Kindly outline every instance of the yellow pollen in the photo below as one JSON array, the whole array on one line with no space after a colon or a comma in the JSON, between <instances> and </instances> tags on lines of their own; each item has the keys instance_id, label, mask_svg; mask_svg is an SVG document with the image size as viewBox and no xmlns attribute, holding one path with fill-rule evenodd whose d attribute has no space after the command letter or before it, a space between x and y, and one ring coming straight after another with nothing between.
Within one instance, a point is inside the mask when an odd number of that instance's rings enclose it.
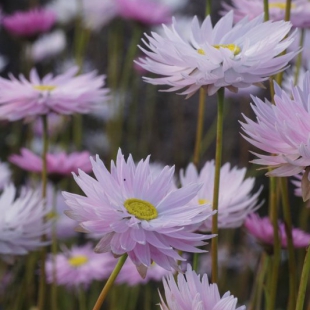
<instances>
[{"instance_id":1,"label":"yellow pollen","mask_svg":"<svg viewBox=\"0 0 310 310\"><path fill-rule=\"evenodd\" d=\"M52 211L50 212L46 215L46 219L57 219L58 218L58 214L56 212Z\"/></svg>"},{"instance_id":2,"label":"yellow pollen","mask_svg":"<svg viewBox=\"0 0 310 310\"><path fill-rule=\"evenodd\" d=\"M33 88L40 91L53 91L56 87L57 86L49 85L34 85Z\"/></svg>"},{"instance_id":3,"label":"yellow pollen","mask_svg":"<svg viewBox=\"0 0 310 310\"><path fill-rule=\"evenodd\" d=\"M282 10L285 10L286 8L286 3L276 2L272 3L269 3L269 7L270 9L273 8L278 8ZM291 4L291 9L292 9L296 8L296 4L292 3Z\"/></svg>"},{"instance_id":4,"label":"yellow pollen","mask_svg":"<svg viewBox=\"0 0 310 310\"><path fill-rule=\"evenodd\" d=\"M197 52L202 55L205 55L205 53L203 49L198 49Z\"/></svg>"},{"instance_id":5,"label":"yellow pollen","mask_svg":"<svg viewBox=\"0 0 310 310\"><path fill-rule=\"evenodd\" d=\"M70 265L74 267L78 267L87 263L88 261L88 257L87 257L83 255L79 255L71 257L68 261Z\"/></svg>"},{"instance_id":6,"label":"yellow pollen","mask_svg":"<svg viewBox=\"0 0 310 310\"><path fill-rule=\"evenodd\" d=\"M208 203L212 203L208 200L206 199L198 199L198 202L200 205Z\"/></svg>"},{"instance_id":7,"label":"yellow pollen","mask_svg":"<svg viewBox=\"0 0 310 310\"><path fill-rule=\"evenodd\" d=\"M222 48L226 48L233 52L235 54L233 55L238 55L240 53L241 49L237 45L233 44L221 44L217 45L213 45L213 47L217 49Z\"/></svg>"},{"instance_id":8,"label":"yellow pollen","mask_svg":"<svg viewBox=\"0 0 310 310\"><path fill-rule=\"evenodd\" d=\"M124 203L124 206L130 214L134 215L137 218L141 220L149 220L157 218L158 214L157 209L150 203L146 201L134 198L129 198L131 199L127 199Z\"/></svg>"}]
</instances>

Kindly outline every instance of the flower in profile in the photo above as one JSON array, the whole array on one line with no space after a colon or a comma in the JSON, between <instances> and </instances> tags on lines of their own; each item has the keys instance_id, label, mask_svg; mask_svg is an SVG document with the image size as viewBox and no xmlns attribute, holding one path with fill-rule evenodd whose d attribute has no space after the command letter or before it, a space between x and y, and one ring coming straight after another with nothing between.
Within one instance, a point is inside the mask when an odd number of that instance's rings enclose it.
<instances>
[{"instance_id":1,"label":"flower in profile","mask_svg":"<svg viewBox=\"0 0 310 310\"><path fill-rule=\"evenodd\" d=\"M35 69L31 69L29 82L22 74L19 81L11 75L9 79L0 78L0 119L4 119L12 121L18 120L30 116L44 115L53 112L61 114L70 115L74 113L88 113L101 107L102 103L107 100L108 89L103 88L105 76L98 76L93 72L76 76L79 68L73 67L65 73L54 77L50 74L46 75L43 79L40 79Z\"/></svg>"},{"instance_id":2,"label":"flower in profile","mask_svg":"<svg viewBox=\"0 0 310 310\"><path fill-rule=\"evenodd\" d=\"M44 33L51 29L55 22L56 18L55 14L51 11L40 8L41 9L34 9L24 12L18 11L11 15L4 16L2 22L3 25L6 30L15 35L23 37L32 37L42 33Z\"/></svg>"},{"instance_id":3,"label":"flower in profile","mask_svg":"<svg viewBox=\"0 0 310 310\"><path fill-rule=\"evenodd\" d=\"M59 285L63 285L69 288L80 288L81 286L86 289L95 280L102 280L108 278L108 277L113 269L112 260L103 254L94 253L92 243L88 243L83 246L74 246L70 249L64 249L63 252L58 254L53 258L51 254L46 263L46 277L48 283L53 283L54 277L54 267L55 269L55 282Z\"/></svg>"},{"instance_id":4,"label":"flower in profile","mask_svg":"<svg viewBox=\"0 0 310 310\"><path fill-rule=\"evenodd\" d=\"M127 19L131 19L144 24L151 25L155 25L169 22L171 19L171 13L169 7L166 5L157 1L151 0L116 0L118 14L123 17Z\"/></svg>"},{"instance_id":5,"label":"flower in profile","mask_svg":"<svg viewBox=\"0 0 310 310\"><path fill-rule=\"evenodd\" d=\"M241 226L248 215L261 206L258 202L258 197L262 189L261 187L255 194L249 193L253 190L255 179L253 178L249 178L245 179L246 169L239 169L235 167L231 168L230 164L227 163L221 167L220 174L220 189L219 196L218 219L218 228L235 228ZM199 203L202 204L207 203L212 204L213 198L214 178L215 168L214 161L207 161L199 174L194 164L190 163L185 170L181 170L180 177L181 186L185 186L193 182L202 183L202 187L192 201L195 204ZM200 227L200 230L205 230L210 231L212 226L212 219L209 218L204 221Z\"/></svg>"},{"instance_id":6,"label":"flower in profile","mask_svg":"<svg viewBox=\"0 0 310 310\"><path fill-rule=\"evenodd\" d=\"M191 30L190 38L179 29L178 22L175 18L171 27L163 26L165 35L161 36L152 32L152 36L146 35L149 42L143 41L148 49L140 47L147 57L138 59L140 66L149 71L164 76L160 78L143 78L147 82L157 85L168 85L173 86L166 91L178 91L185 88L187 89L180 93L189 96L193 95L202 86L210 96L223 87L236 91L240 88L248 87L253 84L259 84L264 81L270 76L284 69L287 65L288 61L294 57L295 51L282 56L281 53L292 43L295 34L287 36L291 28L291 23L282 21L274 22L268 21L264 23L262 15L249 22L247 18L242 19L237 25L233 26L233 12L230 12L219 20L213 29L210 17L208 15L200 27L197 17L193 18L192 22L188 26Z\"/></svg>"},{"instance_id":7,"label":"flower in profile","mask_svg":"<svg viewBox=\"0 0 310 310\"><path fill-rule=\"evenodd\" d=\"M87 173L91 171L90 155L86 150L82 152L75 152L68 154L64 152L59 153L55 154L48 153L46 157L47 161L47 172L51 179L57 180L67 176L71 175L72 172L76 172L80 169L84 169ZM33 153L29 150L25 148L21 148L21 155L14 154L9 157L10 162L27 171L38 173L42 172L43 163L41 157Z\"/></svg>"},{"instance_id":8,"label":"flower in profile","mask_svg":"<svg viewBox=\"0 0 310 310\"><path fill-rule=\"evenodd\" d=\"M9 168L7 163L0 162L0 190L2 190L5 186L6 185L10 183L11 177L11 172Z\"/></svg>"},{"instance_id":9,"label":"flower in profile","mask_svg":"<svg viewBox=\"0 0 310 310\"><path fill-rule=\"evenodd\" d=\"M202 277L194 272L189 264L185 273L186 274L177 274L177 284L172 273L163 281L166 300L166 304L160 294L161 303L160 304L161 310L178 310L182 309L203 310L246 310L245 306L237 307L237 299L228 291L221 297L216 283L210 284L206 273Z\"/></svg>"},{"instance_id":10,"label":"flower in profile","mask_svg":"<svg viewBox=\"0 0 310 310\"><path fill-rule=\"evenodd\" d=\"M257 123L244 116L246 123L242 123L242 128L246 135L244 138L258 148L266 152L271 153L266 155L254 153L258 158L251 162L270 167L274 169L266 174L272 176L292 176L304 171L304 183L303 198L308 200L309 192L306 185L309 184L309 172L306 168L310 165L310 142L309 138L310 130L310 117L308 101L310 80L310 72L307 72L303 81L303 87L294 86L288 94L275 83L275 94L274 99L276 104L274 105L267 101L264 102L256 97L252 97L255 105L251 105L256 117Z\"/></svg>"},{"instance_id":11,"label":"flower in profile","mask_svg":"<svg viewBox=\"0 0 310 310\"><path fill-rule=\"evenodd\" d=\"M24 255L31 251L47 244L48 243L41 240L42 235L46 234L50 227L50 222L43 219L50 212L50 208L44 206L41 196L41 192L36 192L29 190L24 192L20 197L15 199L16 191L15 187L12 185L8 185L4 190L0 197L0 255Z\"/></svg>"},{"instance_id":12,"label":"flower in profile","mask_svg":"<svg viewBox=\"0 0 310 310\"><path fill-rule=\"evenodd\" d=\"M204 240L214 237L194 233L187 227L197 223L203 221L212 214L206 204L189 206L188 204L197 194L202 185L194 183L179 189L172 190L174 167L166 167L157 175L151 172L149 162L149 156L135 165L131 155L125 160L120 149L117 155L116 164L112 161L110 174L98 156L92 162L95 179L80 171L78 176L74 175L75 180L84 192L86 197L65 192L63 193L70 210L65 213L73 219L79 222L80 230L84 232L101 235L102 237L95 249L96 252L111 252L116 256L120 256L126 253L137 267L140 274L144 276L153 261L160 266L168 270L178 269L177 260L185 260L178 254L178 250L190 252L205 252L195 247L205 244Z\"/></svg>"},{"instance_id":13,"label":"flower in profile","mask_svg":"<svg viewBox=\"0 0 310 310\"><path fill-rule=\"evenodd\" d=\"M224 9L222 12L223 15L232 10L234 11L234 21L238 22L246 16L251 20L264 12L264 0L232 0L232 5L222 2L222 5ZM310 27L310 3L306 0L293 0L291 3L290 20L294 27L305 28ZM288 2L285 0L269 0L269 19L277 21L285 19L286 3Z\"/></svg>"},{"instance_id":14,"label":"flower in profile","mask_svg":"<svg viewBox=\"0 0 310 310\"><path fill-rule=\"evenodd\" d=\"M266 217L260 218L258 214L252 213L254 214L249 215L246 220L244 225L248 232L252 235L264 246L268 246L273 245L274 237L274 233L273 226L269 218L270 217ZM310 243L310 235L301 230L297 228L292 228L292 234L293 244L295 248L300 248L307 247ZM284 223L279 221L278 228L279 226L279 236L282 249L283 248L287 248L287 240Z\"/></svg>"}]
</instances>

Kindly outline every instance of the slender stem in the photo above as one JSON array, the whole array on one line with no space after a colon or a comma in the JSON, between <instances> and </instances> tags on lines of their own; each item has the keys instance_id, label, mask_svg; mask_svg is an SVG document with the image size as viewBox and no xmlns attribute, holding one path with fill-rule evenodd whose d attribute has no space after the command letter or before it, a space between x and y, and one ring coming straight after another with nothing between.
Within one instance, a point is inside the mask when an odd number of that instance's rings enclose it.
<instances>
[{"instance_id":1,"label":"slender stem","mask_svg":"<svg viewBox=\"0 0 310 310\"><path fill-rule=\"evenodd\" d=\"M79 310L87 310L85 295L84 289L83 286L80 286L77 293L78 294L79 306Z\"/></svg>"},{"instance_id":2,"label":"slender stem","mask_svg":"<svg viewBox=\"0 0 310 310\"><path fill-rule=\"evenodd\" d=\"M302 50L298 55L297 57L295 69L296 70L294 76L294 85L297 85L298 83L298 82L300 71L301 66L302 62ZM305 30L303 29L301 29L300 39L299 43L299 47L302 47L304 42L305 32Z\"/></svg>"},{"instance_id":3,"label":"slender stem","mask_svg":"<svg viewBox=\"0 0 310 310\"><path fill-rule=\"evenodd\" d=\"M193 269L197 274L198 270L198 257L199 257L198 253L194 253L193 257L193 261L192 266Z\"/></svg>"},{"instance_id":4,"label":"slender stem","mask_svg":"<svg viewBox=\"0 0 310 310\"><path fill-rule=\"evenodd\" d=\"M128 256L127 253L123 255L122 255L119 260L117 264L111 274L109 278L99 296L97 300L93 309L94 310L100 310L101 306L103 303L107 294L111 288L116 278L123 266Z\"/></svg>"},{"instance_id":5,"label":"slender stem","mask_svg":"<svg viewBox=\"0 0 310 310\"><path fill-rule=\"evenodd\" d=\"M307 285L308 283L308 279L310 271L310 245L309 245L308 249L307 249L303 267L301 277L298 294L296 306L295 310L303 310L304 301L306 292Z\"/></svg>"},{"instance_id":6,"label":"slender stem","mask_svg":"<svg viewBox=\"0 0 310 310\"><path fill-rule=\"evenodd\" d=\"M264 0L264 20L267 21L269 20L269 2L268 0Z\"/></svg>"},{"instance_id":7,"label":"slender stem","mask_svg":"<svg viewBox=\"0 0 310 310\"><path fill-rule=\"evenodd\" d=\"M205 13L206 16L211 15L212 5L212 0L207 0L206 5L206 12L205 10L206 14Z\"/></svg>"},{"instance_id":8,"label":"slender stem","mask_svg":"<svg viewBox=\"0 0 310 310\"><path fill-rule=\"evenodd\" d=\"M223 124L224 97L224 88L220 88L218 92L218 103L217 126L216 150L215 165L214 185L213 198L213 212L214 210L218 211L218 207L220 178L220 173L222 154L222 146ZM216 284L218 277L218 238L212 238L211 250L212 258L212 282ZM212 222L212 234L218 234L218 212L213 215Z\"/></svg>"},{"instance_id":9,"label":"slender stem","mask_svg":"<svg viewBox=\"0 0 310 310\"><path fill-rule=\"evenodd\" d=\"M55 220L52 227L52 276L53 280L51 288L51 306L52 310L57 310L58 308L57 301L58 303L57 284L57 276L56 265L57 245L57 233L56 220ZM54 185L53 194L53 215L55 214L56 216L57 193L57 185Z\"/></svg>"},{"instance_id":10,"label":"slender stem","mask_svg":"<svg viewBox=\"0 0 310 310\"><path fill-rule=\"evenodd\" d=\"M197 124L196 135L196 139L194 152L194 156L193 161L196 166L198 166L200 157L201 149L202 134L203 130L204 116L205 96L205 92L203 88L200 88L199 99L199 106Z\"/></svg>"}]
</instances>

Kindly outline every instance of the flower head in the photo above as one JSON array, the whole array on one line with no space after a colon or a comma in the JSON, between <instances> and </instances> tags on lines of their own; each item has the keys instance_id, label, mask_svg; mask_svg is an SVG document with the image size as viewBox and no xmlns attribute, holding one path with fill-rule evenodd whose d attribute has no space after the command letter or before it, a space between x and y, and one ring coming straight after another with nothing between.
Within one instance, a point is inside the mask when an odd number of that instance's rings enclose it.
<instances>
[{"instance_id":1,"label":"flower head","mask_svg":"<svg viewBox=\"0 0 310 310\"><path fill-rule=\"evenodd\" d=\"M222 310L246 310L245 306L237 307L237 299L227 291L221 298L217 285L218 284L209 284L208 277L205 273L202 278L194 272L189 264L185 275L179 273L176 282L172 274L171 274L163 281L166 300L166 304L160 295L161 301L160 306L162 310L215 310L219 309Z\"/></svg>"},{"instance_id":2,"label":"flower head","mask_svg":"<svg viewBox=\"0 0 310 310\"><path fill-rule=\"evenodd\" d=\"M145 81L152 84L173 86L167 91L177 91L187 87L181 94L192 96L200 87L204 87L210 96L223 86L233 90L248 87L253 84L260 83L272 75L284 69L290 59L297 53L291 52L285 55L280 55L294 40L293 35L286 37L291 28L291 24L283 21L275 22L263 22L263 16L259 16L250 22L246 17L233 27L233 12L230 12L219 21L213 29L209 15L200 26L196 16L188 27L192 29L190 39L180 31L177 20L174 19L171 27L163 26L166 35L162 36L152 32L152 36L146 35L150 43L143 41L149 50L139 47L148 57L139 59L139 64L148 71L164 76L160 78L144 78Z\"/></svg>"},{"instance_id":3,"label":"flower head","mask_svg":"<svg viewBox=\"0 0 310 310\"><path fill-rule=\"evenodd\" d=\"M232 9L234 12L234 21L238 22L246 16L252 19L256 17L264 12L264 0L232 0L232 5L222 2L224 9L221 13L225 14ZM306 0L293 0L291 4L290 16L290 20L294 27L305 28L309 27L310 23L310 3ZM269 19L278 21L285 19L286 5L287 0L269 0Z\"/></svg>"},{"instance_id":4,"label":"flower head","mask_svg":"<svg viewBox=\"0 0 310 310\"><path fill-rule=\"evenodd\" d=\"M249 178L244 180L246 169L231 168L229 163L227 163L221 167L220 174L220 188L219 197L218 220L218 224L219 228L233 228L241 226L248 214L259 208L261 204L258 204L258 197L261 191L261 189L256 193L252 195L249 193L253 190L254 184L254 178ZM186 171L181 170L180 177L181 185L184 186L193 182L202 183L202 187L192 201L194 204L201 203L208 203L212 204L213 199L214 177L215 170L214 161L206 162L200 173L191 162L185 170ZM208 219L202 223L200 229L210 231L212 226L212 219Z\"/></svg>"},{"instance_id":5,"label":"flower head","mask_svg":"<svg viewBox=\"0 0 310 310\"><path fill-rule=\"evenodd\" d=\"M29 11L25 12L18 11L11 15L3 17L2 23L5 28L10 32L15 35L26 37L32 37L39 34L47 32L54 25L56 17L52 11L43 9L34 9Z\"/></svg>"},{"instance_id":6,"label":"flower head","mask_svg":"<svg viewBox=\"0 0 310 310\"><path fill-rule=\"evenodd\" d=\"M202 240L212 237L193 233L187 226L203 221L212 214L205 204L201 206L197 205L189 207L190 200L197 195L200 188L200 184L191 184L180 189L172 190L172 184L174 169L167 166L156 176L150 171L149 158L141 160L136 166L131 155L126 162L120 149L117 156L116 165L112 160L110 173L98 156L92 162L95 179L80 171L78 176L74 175L75 180L84 192L86 197L65 192L64 196L70 209L66 214L80 223L80 231L103 235L95 249L98 252L111 252L117 256L127 253L143 276L153 261L167 270L178 269L176 260L184 260L177 252L178 250L190 252L202 252L195 247L205 244Z\"/></svg>"},{"instance_id":7,"label":"flower head","mask_svg":"<svg viewBox=\"0 0 310 310\"><path fill-rule=\"evenodd\" d=\"M68 115L75 113L87 113L99 108L103 101L107 100L108 89L103 88L105 76L96 76L95 72L75 76L78 70L75 66L65 73L54 77L50 74L46 75L43 79L40 79L35 69L31 70L30 75L30 82L24 76L20 74L20 81L11 75L9 80L0 77L0 119L6 119L12 121L18 120L30 116L35 116L47 114L51 112Z\"/></svg>"}]
</instances>

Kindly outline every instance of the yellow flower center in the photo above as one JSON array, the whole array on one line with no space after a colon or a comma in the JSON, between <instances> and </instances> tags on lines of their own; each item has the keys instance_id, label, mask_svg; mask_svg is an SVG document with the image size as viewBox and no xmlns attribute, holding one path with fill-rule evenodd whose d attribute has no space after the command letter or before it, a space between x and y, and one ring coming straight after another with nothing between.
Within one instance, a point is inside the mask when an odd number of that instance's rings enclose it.
<instances>
[{"instance_id":1,"label":"yellow flower center","mask_svg":"<svg viewBox=\"0 0 310 310\"><path fill-rule=\"evenodd\" d=\"M57 86L49 85L34 85L33 88L40 91L52 91L57 88L55 87Z\"/></svg>"},{"instance_id":2,"label":"yellow flower center","mask_svg":"<svg viewBox=\"0 0 310 310\"><path fill-rule=\"evenodd\" d=\"M241 50L240 47L234 44L221 44L217 45L213 45L213 47L217 49L221 48L225 48L228 49L233 52L234 55L238 55L239 54ZM202 49L198 49L197 52L202 55L205 55L205 51Z\"/></svg>"},{"instance_id":3,"label":"yellow flower center","mask_svg":"<svg viewBox=\"0 0 310 310\"><path fill-rule=\"evenodd\" d=\"M137 218L141 220L149 220L157 218L158 214L157 209L150 203L146 201L134 198L129 198L131 199L127 199L124 203L124 206L130 214L134 215Z\"/></svg>"},{"instance_id":4,"label":"yellow flower center","mask_svg":"<svg viewBox=\"0 0 310 310\"><path fill-rule=\"evenodd\" d=\"M270 9L273 8L280 8L278 9L285 10L286 8L286 3L276 2L272 2L274 3L269 3L269 7ZM291 9L296 8L296 4L292 3L291 4L291 8L293 8Z\"/></svg>"},{"instance_id":5,"label":"yellow flower center","mask_svg":"<svg viewBox=\"0 0 310 310\"><path fill-rule=\"evenodd\" d=\"M208 200L206 199L198 199L198 202L200 205L208 203L212 203Z\"/></svg>"},{"instance_id":6,"label":"yellow flower center","mask_svg":"<svg viewBox=\"0 0 310 310\"><path fill-rule=\"evenodd\" d=\"M78 267L87 263L89 258L84 255L77 255L72 257L68 260L68 261L70 265L74 267Z\"/></svg>"}]
</instances>

